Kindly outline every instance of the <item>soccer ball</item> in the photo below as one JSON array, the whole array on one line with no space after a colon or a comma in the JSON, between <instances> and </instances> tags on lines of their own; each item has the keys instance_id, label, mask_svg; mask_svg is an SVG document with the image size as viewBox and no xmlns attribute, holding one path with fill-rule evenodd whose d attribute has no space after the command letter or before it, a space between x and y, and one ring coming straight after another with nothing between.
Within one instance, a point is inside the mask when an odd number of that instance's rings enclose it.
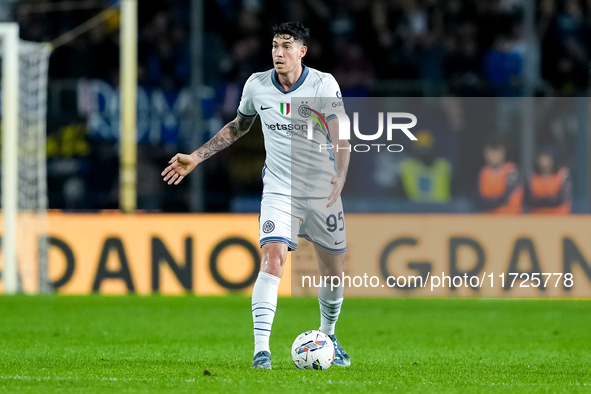
<instances>
[{"instance_id":1,"label":"soccer ball","mask_svg":"<svg viewBox=\"0 0 591 394\"><path fill-rule=\"evenodd\" d=\"M331 339L325 334L319 331L311 330L300 334L295 340L292 346L291 353L293 362L298 369L310 369L321 370L328 369L331 365L334 359L334 345Z\"/></svg>"}]
</instances>

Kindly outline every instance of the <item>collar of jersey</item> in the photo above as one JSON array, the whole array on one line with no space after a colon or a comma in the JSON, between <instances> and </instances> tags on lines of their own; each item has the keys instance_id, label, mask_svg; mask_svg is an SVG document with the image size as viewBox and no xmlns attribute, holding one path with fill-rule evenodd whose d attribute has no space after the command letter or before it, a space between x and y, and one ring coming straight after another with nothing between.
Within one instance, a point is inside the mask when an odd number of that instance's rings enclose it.
<instances>
[{"instance_id":1,"label":"collar of jersey","mask_svg":"<svg viewBox=\"0 0 591 394\"><path fill-rule=\"evenodd\" d=\"M272 82L275 87L282 93L287 94L293 92L303 84L309 72L309 68L304 65L301 66L303 66L303 70L301 75L297 81L289 90L285 91L283 89L279 83L277 81L277 74L275 69L272 70Z\"/></svg>"}]
</instances>

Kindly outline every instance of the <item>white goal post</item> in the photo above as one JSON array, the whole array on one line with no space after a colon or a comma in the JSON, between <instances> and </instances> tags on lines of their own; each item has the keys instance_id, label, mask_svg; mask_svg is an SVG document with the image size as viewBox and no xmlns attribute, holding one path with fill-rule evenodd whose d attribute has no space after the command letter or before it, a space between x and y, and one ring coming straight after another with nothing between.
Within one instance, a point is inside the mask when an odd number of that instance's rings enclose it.
<instances>
[{"instance_id":1,"label":"white goal post","mask_svg":"<svg viewBox=\"0 0 591 394\"><path fill-rule=\"evenodd\" d=\"M18 185L18 117L19 95L18 51L19 29L18 23L0 23L0 39L2 43L2 210L3 230L2 241L3 267L2 278L4 290L4 294L15 294L18 289L17 237Z\"/></svg>"},{"instance_id":2,"label":"white goal post","mask_svg":"<svg viewBox=\"0 0 591 394\"><path fill-rule=\"evenodd\" d=\"M2 294L50 292L50 288L47 269L47 216L46 135L47 85L49 57L51 50L48 44L23 41L19 39L19 27L17 23L0 23L0 38L2 67L1 71L2 91L1 99L2 131L2 165L1 200L3 225L2 238Z\"/></svg>"}]
</instances>

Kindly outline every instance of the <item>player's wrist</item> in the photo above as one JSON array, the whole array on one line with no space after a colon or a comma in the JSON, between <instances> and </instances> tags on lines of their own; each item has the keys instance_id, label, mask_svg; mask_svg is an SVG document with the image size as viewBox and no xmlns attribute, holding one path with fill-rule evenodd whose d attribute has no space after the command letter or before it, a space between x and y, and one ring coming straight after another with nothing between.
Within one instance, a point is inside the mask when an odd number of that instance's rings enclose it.
<instances>
[{"instance_id":1,"label":"player's wrist","mask_svg":"<svg viewBox=\"0 0 591 394\"><path fill-rule=\"evenodd\" d=\"M195 166L196 166L205 160L201 157L199 150L197 150L195 151L189 155Z\"/></svg>"}]
</instances>

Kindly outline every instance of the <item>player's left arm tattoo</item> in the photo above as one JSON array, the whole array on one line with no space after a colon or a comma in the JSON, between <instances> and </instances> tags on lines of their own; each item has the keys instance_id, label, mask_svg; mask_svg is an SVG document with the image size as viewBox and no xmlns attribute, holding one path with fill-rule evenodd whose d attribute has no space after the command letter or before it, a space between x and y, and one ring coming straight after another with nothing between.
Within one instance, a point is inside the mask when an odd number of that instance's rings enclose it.
<instances>
[{"instance_id":1,"label":"player's left arm tattoo","mask_svg":"<svg viewBox=\"0 0 591 394\"><path fill-rule=\"evenodd\" d=\"M245 117L237 115L237 117L222 128L218 133L202 146L193 153L193 156L200 162L204 161L218 152L228 147L247 133L250 129L256 117L255 116Z\"/></svg>"}]
</instances>

